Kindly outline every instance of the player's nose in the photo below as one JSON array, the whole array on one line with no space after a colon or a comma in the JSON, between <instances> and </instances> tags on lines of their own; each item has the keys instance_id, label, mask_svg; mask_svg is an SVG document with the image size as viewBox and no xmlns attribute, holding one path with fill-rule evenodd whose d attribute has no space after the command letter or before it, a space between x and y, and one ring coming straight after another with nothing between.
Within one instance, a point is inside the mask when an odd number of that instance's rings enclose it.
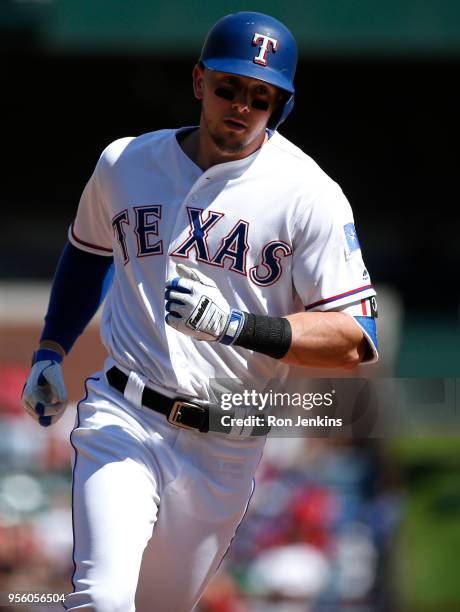
<instances>
[{"instance_id":1,"label":"player's nose","mask_svg":"<svg viewBox=\"0 0 460 612\"><path fill-rule=\"evenodd\" d=\"M249 112L251 103L249 92L245 89L242 88L235 92L234 97L232 101L232 108L241 112L245 113Z\"/></svg>"}]
</instances>

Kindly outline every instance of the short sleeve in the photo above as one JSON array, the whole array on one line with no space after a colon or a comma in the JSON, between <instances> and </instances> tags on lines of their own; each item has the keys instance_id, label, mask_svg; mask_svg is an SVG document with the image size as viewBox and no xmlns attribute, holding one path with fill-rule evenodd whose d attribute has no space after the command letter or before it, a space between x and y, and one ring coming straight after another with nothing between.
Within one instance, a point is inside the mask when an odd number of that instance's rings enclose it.
<instances>
[{"instance_id":1,"label":"short sleeve","mask_svg":"<svg viewBox=\"0 0 460 612\"><path fill-rule=\"evenodd\" d=\"M76 217L69 229L69 241L75 246L80 249L93 254L113 256L112 239L112 227L108 207L104 197L101 185L101 177L103 158L101 157L91 177L85 187L80 200Z\"/></svg>"},{"instance_id":2,"label":"short sleeve","mask_svg":"<svg viewBox=\"0 0 460 612\"><path fill-rule=\"evenodd\" d=\"M296 291L307 311L320 311L335 310L349 303L375 295L369 274L364 263L350 204L337 184L332 183L327 185L319 196L310 203L299 206L294 234L293 265L293 280Z\"/></svg>"}]
</instances>

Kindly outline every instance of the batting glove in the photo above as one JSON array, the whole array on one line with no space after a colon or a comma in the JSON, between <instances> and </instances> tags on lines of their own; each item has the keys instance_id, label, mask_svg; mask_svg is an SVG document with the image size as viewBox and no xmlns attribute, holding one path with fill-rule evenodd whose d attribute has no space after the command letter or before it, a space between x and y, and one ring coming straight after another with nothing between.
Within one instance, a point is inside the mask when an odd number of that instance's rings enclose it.
<instances>
[{"instance_id":1,"label":"batting glove","mask_svg":"<svg viewBox=\"0 0 460 612\"><path fill-rule=\"evenodd\" d=\"M166 304L166 323L178 331L197 340L212 342L217 341L226 344L231 344L236 340L244 322L244 316L242 312L231 308L213 280L198 270L190 268L183 264L177 264L176 268L179 275L167 280L165 296Z\"/></svg>"},{"instance_id":2,"label":"batting glove","mask_svg":"<svg viewBox=\"0 0 460 612\"><path fill-rule=\"evenodd\" d=\"M41 426L48 426L59 420L64 412L67 404L67 394L60 365L62 358L57 352L46 349L41 349L34 354L33 365L23 390L21 399L24 408Z\"/></svg>"}]
</instances>

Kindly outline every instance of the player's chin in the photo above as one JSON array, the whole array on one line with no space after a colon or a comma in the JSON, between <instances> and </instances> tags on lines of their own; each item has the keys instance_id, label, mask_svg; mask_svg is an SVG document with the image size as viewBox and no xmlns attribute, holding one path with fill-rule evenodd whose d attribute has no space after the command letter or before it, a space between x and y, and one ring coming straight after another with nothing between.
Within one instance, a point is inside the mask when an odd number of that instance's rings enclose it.
<instances>
[{"instance_id":1,"label":"player's chin","mask_svg":"<svg viewBox=\"0 0 460 612\"><path fill-rule=\"evenodd\" d=\"M240 134L233 132L227 132L222 130L213 134L213 140L216 146L224 153L238 153L242 151L247 145L246 139Z\"/></svg>"}]
</instances>

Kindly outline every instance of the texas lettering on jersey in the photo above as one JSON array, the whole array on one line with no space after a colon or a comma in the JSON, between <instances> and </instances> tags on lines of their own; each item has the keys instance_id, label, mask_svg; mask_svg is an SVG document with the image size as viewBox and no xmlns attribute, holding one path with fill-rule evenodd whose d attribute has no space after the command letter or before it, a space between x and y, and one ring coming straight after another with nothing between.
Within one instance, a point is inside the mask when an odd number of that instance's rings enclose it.
<instances>
[{"instance_id":1,"label":"texas lettering on jersey","mask_svg":"<svg viewBox=\"0 0 460 612\"><path fill-rule=\"evenodd\" d=\"M219 231L218 223L224 215L216 211L209 210L205 219L203 209L187 207L190 226L189 235L181 245L170 252L169 256L189 259L190 253L195 252L197 261L214 266L224 267L224 261L229 261L229 270L249 277L251 281L260 286L272 284L278 280L282 273L281 259L292 254L292 249L290 245L280 240L274 240L264 246L258 260L261 264L251 268L247 274L247 255L250 249L249 238L249 223L241 218L226 235L220 237L220 245L215 253L210 253L208 242L208 233ZM126 236L126 231L133 230L137 238L137 246L136 257L143 257L163 255L164 249L159 228L162 212L162 205L133 206L134 216L132 226L130 221L128 210L124 210L113 217L112 224L122 260L125 265L130 261Z\"/></svg>"}]
</instances>

